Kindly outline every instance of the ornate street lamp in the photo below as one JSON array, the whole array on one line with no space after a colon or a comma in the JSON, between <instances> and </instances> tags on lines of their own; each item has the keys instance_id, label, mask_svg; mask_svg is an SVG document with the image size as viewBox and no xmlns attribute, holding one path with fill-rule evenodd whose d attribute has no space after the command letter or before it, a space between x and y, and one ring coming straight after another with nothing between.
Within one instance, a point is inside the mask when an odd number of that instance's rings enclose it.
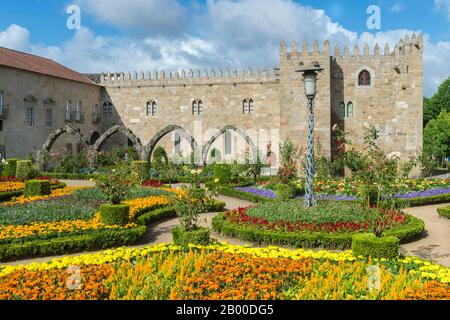
<instances>
[{"instance_id":1,"label":"ornate street lamp","mask_svg":"<svg viewBox=\"0 0 450 320\"><path fill-rule=\"evenodd\" d=\"M317 75L324 69L320 67L318 63L315 63L313 67L301 69L297 71L303 74L305 93L308 100L308 126L307 149L306 175L305 194L305 207L312 207L316 205L313 186L314 184L314 101L317 91L316 85L317 81Z\"/></svg>"}]
</instances>

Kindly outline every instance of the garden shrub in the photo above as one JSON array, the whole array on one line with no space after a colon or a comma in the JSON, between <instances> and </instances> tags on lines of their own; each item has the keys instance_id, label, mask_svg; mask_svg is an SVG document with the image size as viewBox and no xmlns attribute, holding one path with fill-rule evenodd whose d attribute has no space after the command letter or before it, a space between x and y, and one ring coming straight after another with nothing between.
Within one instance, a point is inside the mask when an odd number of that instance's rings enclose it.
<instances>
[{"instance_id":1,"label":"garden shrub","mask_svg":"<svg viewBox=\"0 0 450 320\"><path fill-rule=\"evenodd\" d=\"M18 160L16 164L16 175L17 179L21 181L25 181L30 179L33 178L33 172L32 161L30 160Z\"/></svg>"},{"instance_id":2,"label":"garden shrub","mask_svg":"<svg viewBox=\"0 0 450 320\"><path fill-rule=\"evenodd\" d=\"M223 184L227 184L231 182L231 178L232 174L230 167L226 164L215 164L214 167L214 173L213 177L215 181L216 180L218 179L218 183Z\"/></svg>"},{"instance_id":3,"label":"garden shrub","mask_svg":"<svg viewBox=\"0 0 450 320\"><path fill-rule=\"evenodd\" d=\"M139 216L136 220L139 225L148 225L154 222L162 220L166 218L171 218L176 216L176 211L174 207L168 206L170 207L165 207L150 211Z\"/></svg>"},{"instance_id":4,"label":"garden shrub","mask_svg":"<svg viewBox=\"0 0 450 320\"><path fill-rule=\"evenodd\" d=\"M29 180L25 182L24 192L24 196L27 197L41 196L50 195L51 193L51 186L49 181L45 180Z\"/></svg>"},{"instance_id":5,"label":"garden shrub","mask_svg":"<svg viewBox=\"0 0 450 320\"><path fill-rule=\"evenodd\" d=\"M441 217L450 219L450 206L446 206L448 207L438 208L437 211L438 213Z\"/></svg>"},{"instance_id":6,"label":"garden shrub","mask_svg":"<svg viewBox=\"0 0 450 320\"><path fill-rule=\"evenodd\" d=\"M383 237L377 237L373 234L369 233L362 234L357 234L352 237L352 250L354 256L361 256L377 258L385 258L389 259L394 258L398 256L399 246L399 239L393 236Z\"/></svg>"},{"instance_id":7,"label":"garden shrub","mask_svg":"<svg viewBox=\"0 0 450 320\"><path fill-rule=\"evenodd\" d=\"M4 166L3 170L2 175L6 177L15 177L16 175L17 161L19 161L19 159L14 159L14 158L12 159L7 159L6 163Z\"/></svg>"},{"instance_id":8,"label":"garden shrub","mask_svg":"<svg viewBox=\"0 0 450 320\"><path fill-rule=\"evenodd\" d=\"M276 187L276 191L277 199L281 201L286 201L294 197L295 191L293 187L291 185L287 184L280 184Z\"/></svg>"},{"instance_id":9,"label":"garden shrub","mask_svg":"<svg viewBox=\"0 0 450 320\"><path fill-rule=\"evenodd\" d=\"M146 232L146 226L139 226L139 227L128 229L109 229L97 230L81 235L75 235L45 240L36 240L23 243L9 244L0 244L0 262L12 261L31 257L35 258L40 256L59 255L84 251L90 251L106 249L111 247L129 245L138 243L142 241Z\"/></svg>"},{"instance_id":10,"label":"garden shrub","mask_svg":"<svg viewBox=\"0 0 450 320\"><path fill-rule=\"evenodd\" d=\"M147 161L133 161L131 164L131 178L133 183L141 185L142 183L148 179L149 165Z\"/></svg>"},{"instance_id":11,"label":"garden shrub","mask_svg":"<svg viewBox=\"0 0 450 320\"><path fill-rule=\"evenodd\" d=\"M197 229L189 231L184 230L180 227L176 227L172 230L173 240L174 244L180 246L186 247L190 244L203 245L207 245L211 243L210 230L207 228L198 227Z\"/></svg>"},{"instance_id":12,"label":"garden shrub","mask_svg":"<svg viewBox=\"0 0 450 320\"><path fill-rule=\"evenodd\" d=\"M126 225L129 221L129 216L130 206L126 205L118 205L104 204L100 206L100 219L103 224L110 225Z\"/></svg>"},{"instance_id":13,"label":"garden shrub","mask_svg":"<svg viewBox=\"0 0 450 320\"><path fill-rule=\"evenodd\" d=\"M256 203L263 203L267 202L274 201L274 199L272 199L241 191L240 191L228 186L221 186L218 191L219 191L219 194L226 196L232 197L251 202Z\"/></svg>"}]
</instances>

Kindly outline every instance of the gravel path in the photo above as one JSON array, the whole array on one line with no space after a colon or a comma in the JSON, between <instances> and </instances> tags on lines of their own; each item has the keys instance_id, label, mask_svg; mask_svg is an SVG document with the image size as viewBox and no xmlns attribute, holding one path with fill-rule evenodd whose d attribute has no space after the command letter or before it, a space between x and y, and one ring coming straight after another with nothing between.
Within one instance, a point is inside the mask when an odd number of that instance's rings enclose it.
<instances>
[{"instance_id":1,"label":"gravel path","mask_svg":"<svg viewBox=\"0 0 450 320\"><path fill-rule=\"evenodd\" d=\"M442 207L446 204L404 209L406 212L419 218L425 221L425 225L426 231L422 238L411 243L401 245L401 249L403 253L410 255L418 256L422 258L434 261L443 265L450 266L450 219L440 218L436 211L437 207ZM130 247L137 248L154 244L164 243L172 241L171 229L179 224L178 218L171 218L150 225L146 234L144 244ZM250 206L252 203L231 197L219 196L219 200L224 201L228 210ZM251 243L245 242L234 238L224 237L212 232L211 236L221 242L225 241L231 244L240 245L251 245ZM34 262L41 262L51 260L62 256L48 257L5 263L0 263L0 265L9 265L26 264ZM206 227L210 227L212 218L218 213L207 213L201 215L199 224ZM94 182L77 180L61 180L69 186L94 186ZM76 253L78 254L64 255L65 256L76 256L85 253Z\"/></svg>"}]
</instances>

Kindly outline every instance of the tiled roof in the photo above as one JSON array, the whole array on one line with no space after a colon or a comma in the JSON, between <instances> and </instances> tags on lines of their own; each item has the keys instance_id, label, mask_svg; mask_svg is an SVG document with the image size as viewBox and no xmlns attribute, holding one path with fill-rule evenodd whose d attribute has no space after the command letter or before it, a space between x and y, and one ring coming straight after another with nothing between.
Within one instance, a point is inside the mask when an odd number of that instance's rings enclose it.
<instances>
[{"instance_id":1,"label":"tiled roof","mask_svg":"<svg viewBox=\"0 0 450 320\"><path fill-rule=\"evenodd\" d=\"M0 66L3 66L18 69L50 76L69 80L88 84L95 85L94 83L79 73L53 61L53 60L38 56L16 51L1 47L0 48Z\"/></svg>"}]
</instances>

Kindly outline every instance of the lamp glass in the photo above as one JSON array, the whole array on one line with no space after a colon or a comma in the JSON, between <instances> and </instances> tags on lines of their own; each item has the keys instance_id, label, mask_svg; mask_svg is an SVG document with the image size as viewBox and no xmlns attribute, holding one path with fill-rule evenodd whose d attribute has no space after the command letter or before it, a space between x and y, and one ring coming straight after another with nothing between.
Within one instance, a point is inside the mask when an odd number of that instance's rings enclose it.
<instances>
[{"instance_id":1,"label":"lamp glass","mask_svg":"<svg viewBox=\"0 0 450 320\"><path fill-rule=\"evenodd\" d=\"M316 75L314 74L305 74L304 76L305 90L306 96L311 97L315 96L316 94Z\"/></svg>"}]
</instances>

